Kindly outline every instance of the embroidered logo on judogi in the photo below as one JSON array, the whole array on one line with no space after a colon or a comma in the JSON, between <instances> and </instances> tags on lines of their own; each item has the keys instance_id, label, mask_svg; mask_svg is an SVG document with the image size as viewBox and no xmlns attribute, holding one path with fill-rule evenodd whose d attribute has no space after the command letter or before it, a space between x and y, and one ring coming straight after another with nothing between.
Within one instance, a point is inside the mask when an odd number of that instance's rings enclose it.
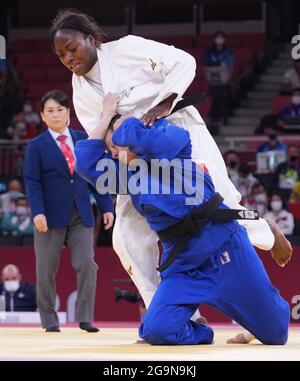
<instances>
[{"instance_id":1,"label":"embroidered logo on judogi","mask_svg":"<svg viewBox=\"0 0 300 381\"><path fill-rule=\"evenodd\" d=\"M156 66L158 65L150 58L149 58L151 65L152 70L154 71Z\"/></svg>"},{"instance_id":2,"label":"embroidered logo on judogi","mask_svg":"<svg viewBox=\"0 0 300 381\"><path fill-rule=\"evenodd\" d=\"M230 257L228 252L226 250L220 257L222 265L226 264L230 262Z\"/></svg>"},{"instance_id":3,"label":"embroidered logo on judogi","mask_svg":"<svg viewBox=\"0 0 300 381\"><path fill-rule=\"evenodd\" d=\"M125 89L120 92L120 100L125 99L123 98L128 98L133 88L134 87L130 87L130 88Z\"/></svg>"}]
</instances>

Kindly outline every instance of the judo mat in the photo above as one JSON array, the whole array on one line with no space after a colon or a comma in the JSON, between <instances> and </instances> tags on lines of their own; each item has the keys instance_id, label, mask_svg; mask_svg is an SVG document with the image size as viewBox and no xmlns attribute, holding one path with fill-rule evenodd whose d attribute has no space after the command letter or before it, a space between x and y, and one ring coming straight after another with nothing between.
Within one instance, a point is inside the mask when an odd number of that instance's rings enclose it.
<instances>
[{"instance_id":1,"label":"judo mat","mask_svg":"<svg viewBox=\"0 0 300 381\"><path fill-rule=\"evenodd\" d=\"M186 360L190 361L231 360L284 360L288 361L295 360L300 360L300 326L291 326L288 344L284 346L267 346L255 341L248 345L236 344L226 344L226 340L242 330L231 325L213 326L215 333L214 345L182 346L153 346L146 344L136 344L138 330L131 325L105 324L97 324L100 329L99 333L87 333L74 326L66 326L61 328L61 333L46 333L39 327L16 327L0 326L0 361L20 360L31 360L35 361L44 360L84 360L111 361L118 360L149 361L154 360L161 361L168 360L177 361Z\"/></svg>"}]
</instances>

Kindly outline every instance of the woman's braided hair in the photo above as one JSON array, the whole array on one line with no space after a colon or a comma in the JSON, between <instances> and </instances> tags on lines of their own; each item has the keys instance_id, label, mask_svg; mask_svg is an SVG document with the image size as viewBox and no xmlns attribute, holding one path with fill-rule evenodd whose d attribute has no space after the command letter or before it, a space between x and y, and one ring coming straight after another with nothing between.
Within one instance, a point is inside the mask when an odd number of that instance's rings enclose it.
<instances>
[{"instance_id":1,"label":"woman's braided hair","mask_svg":"<svg viewBox=\"0 0 300 381\"><path fill-rule=\"evenodd\" d=\"M59 10L55 17L52 21L49 32L50 32L50 40L53 47L54 37L59 30L64 29L70 29L82 32L86 36L92 35L96 41L100 43L106 40L108 36L100 27L93 17L80 11L76 9L70 8Z\"/></svg>"}]
</instances>

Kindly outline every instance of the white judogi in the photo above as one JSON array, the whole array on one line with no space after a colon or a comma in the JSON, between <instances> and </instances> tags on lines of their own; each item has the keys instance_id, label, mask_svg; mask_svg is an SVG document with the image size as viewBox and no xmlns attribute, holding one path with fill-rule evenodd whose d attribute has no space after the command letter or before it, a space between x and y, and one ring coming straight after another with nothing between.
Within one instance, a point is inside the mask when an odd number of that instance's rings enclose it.
<instances>
[{"instance_id":1,"label":"white judogi","mask_svg":"<svg viewBox=\"0 0 300 381\"><path fill-rule=\"evenodd\" d=\"M120 99L118 110L119 114L129 114L139 117L173 93L179 94L173 103L172 108L187 90L195 75L196 64L193 57L187 53L173 47L135 36L128 36L117 41L102 44L98 52L98 62L87 75L87 77L73 75L73 102L78 119L87 132L91 133L97 126L101 117L103 93L114 92L120 94ZM156 235L150 228L145 219L136 212L132 205L130 196L118 196L116 215L117 214L113 237L113 245L124 267L131 276L148 307L159 282L159 275L156 270L159 254ZM215 142L206 127L204 122L196 109L191 106L171 115L170 119L175 123L187 129L191 135L193 160L206 165L213 180L216 189L224 198L226 204L232 208L242 208L239 204L241 196L229 179L223 158ZM272 248L274 241L274 237L266 221L261 219L257 221L241 221L242 225L247 229L248 235L253 245L266 250ZM96 78L91 83L91 75L97 68L98 64L100 71L98 77L99 85Z\"/></svg>"}]
</instances>

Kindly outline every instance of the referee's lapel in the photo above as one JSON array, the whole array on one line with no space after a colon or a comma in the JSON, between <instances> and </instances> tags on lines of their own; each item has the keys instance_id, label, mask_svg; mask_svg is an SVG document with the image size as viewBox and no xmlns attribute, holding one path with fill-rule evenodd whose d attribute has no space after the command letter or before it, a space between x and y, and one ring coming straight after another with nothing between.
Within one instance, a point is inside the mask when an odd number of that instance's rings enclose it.
<instances>
[{"instance_id":1,"label":"referee's lapel","mask_svg":"<svg viewBox=\"0 0 300 381\"><path fill-rule=\"evenodd\" d=\"M75 130L69 128L69 130L74 146L75 149L76 142L79 140L82 140L82 138L80 138L77 134Z\"/></svg>"},{"instance_id":2,"label":"referee's lapel","mask_svg":"<svg viewBox=\"0 0 300 381\"><path fill-rule=\"evenodd\" d=\"M51 152L48 154L57 159L57 160L58 166L57 164L58 169L62 169L69 177L71 174L66 159L61 150L56 143L48 130L47 129L44 136L47 150Z\"/></svg>"}]
</instances>

